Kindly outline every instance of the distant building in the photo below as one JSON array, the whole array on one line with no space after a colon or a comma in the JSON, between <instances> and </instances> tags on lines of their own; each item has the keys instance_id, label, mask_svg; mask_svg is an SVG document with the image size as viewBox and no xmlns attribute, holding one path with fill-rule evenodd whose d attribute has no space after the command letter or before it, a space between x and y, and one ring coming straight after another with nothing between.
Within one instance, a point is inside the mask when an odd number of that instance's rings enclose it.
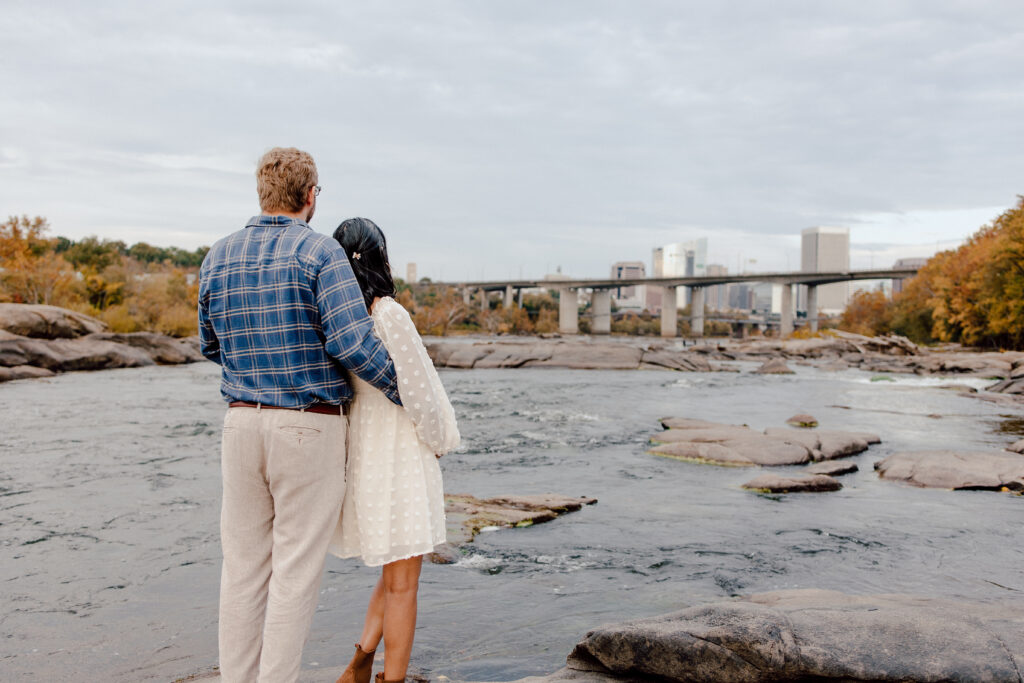
<instances>
[{"instance_id":1,"label":"distant building","mask_svg":"<svg viewBox=\"0 0 1024 683\"><path fill-rule=\"evenodd\" d=\"M418 282L417 271L417 265L414 261L407 264L406 275L406 283L411 284Z\"/></svg>"},{"instance_id":2,"label":"distant building","mask_svg":"<svg viewBox=\"0 0 1024 683\"><path fill-rule=\"evenodd\" d=\"M705 305L709 310L718 311L730 309L728 285L714 285L705 288ZM706 275L710 277L728 275L728 268L719 264L709 264L706 269Z\"/></svg>"},{"instance_id":3,"label":"distant building","mask_svg":"<svg viewBox=\"0 0 1024 683\"><path fill-rule=\"evenodd\" d=\"M632 285L621 287L611 290L613 298L620 309L642 311L646 304L646 293L647 287L643 285ZM617 262L611 266L611 280L646 278L645 264L641 261L631 261L627 262Z\"/></svg>"},{"instance_id":4,"label":"distant building","mask_svg":"<svg viewBox=\"0 0 1024 683\"><path fill-rule=\"evenodd\" d=\"M850 252L849 228L821 226L802 230L801 259L801 272L833 272L849 270ZM817 286L817 312L808 311L808 315L816 317L818 312L829 314L839 314L845 309L849 299L849 284L845 282ZM806 287L801 285L798 303L807 301Z\"/></svg>"},{"instance_id":5,"label":"distant building","mask_svg":"<svg viewBox=\"0 0 1024 683\"><path fill-rule=\"evenodd\" d=\"M929 259L925 258L901 258L896 261L893 267L894 269L911 268L921 268L926 265ZM892 295L894 296L903 291L904 279L892 279Z\"/></svg>"},{"instance_id":6,"label":"distant building","mask_svg":"<svg viewBox=\"0 0 1024 683\"><path fill-rule=\"evenodd\" d=\"M669 277L678 276L682 277L703 276L707 274L706 266L707 258L707 238L700 238L695 240L670 244L653 250L652 259L652 277ZM677 290L677 307L684 307L689 302L689 288L682 287Z\"/></svg>"}]
</instances>

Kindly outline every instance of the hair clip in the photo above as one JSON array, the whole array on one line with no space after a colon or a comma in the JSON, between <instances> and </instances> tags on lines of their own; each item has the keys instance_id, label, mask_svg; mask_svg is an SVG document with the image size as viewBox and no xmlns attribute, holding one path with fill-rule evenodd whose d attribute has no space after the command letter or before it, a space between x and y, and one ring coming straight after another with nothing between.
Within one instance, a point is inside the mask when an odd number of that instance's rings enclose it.
<instances>
[{"instance_id":1,"label":"hair clip","mask_svg":"<svg viewBox=\"0 0 1024 683\"><path fill-rule=\"evenodd\" d=\"M353 254L353 258L358 260L361 259L361 254L358 252L354 252Z\"/></svg>"}]
</instances>

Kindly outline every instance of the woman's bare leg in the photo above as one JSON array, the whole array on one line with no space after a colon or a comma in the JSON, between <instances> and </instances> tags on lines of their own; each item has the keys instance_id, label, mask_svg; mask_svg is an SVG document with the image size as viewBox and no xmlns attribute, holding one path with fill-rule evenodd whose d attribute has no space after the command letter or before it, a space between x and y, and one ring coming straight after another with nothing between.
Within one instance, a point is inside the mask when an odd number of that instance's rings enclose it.
<instances>
[{"instance_id":1,"label":"woman's bare leg","mask_svg":"<svg viewBox=\"0 0 1024 683\"><path fill-rule=\"evenodd\" d=\"M383 635L383 625L385 610L385 596L383 578L379 578L376 584L370 598L364 622L364 627L359 644L364 652L372 652L376 649Z\"/></svg>"},{"instance_id":2,"label":"woman's bare leg","mask_svg":"<svg viewBox=\"0 0 1024 683\"><path fill-rule=\"evenodd\" d=\"M385 644L385 661L384 678L388 681L397 681L404 680L410 659L417 616L417 600L418 584L422 561L422 556L415 557L386 564L383 568L382 579L384 597L383 636Z\"/></svg>"}]
</instances>

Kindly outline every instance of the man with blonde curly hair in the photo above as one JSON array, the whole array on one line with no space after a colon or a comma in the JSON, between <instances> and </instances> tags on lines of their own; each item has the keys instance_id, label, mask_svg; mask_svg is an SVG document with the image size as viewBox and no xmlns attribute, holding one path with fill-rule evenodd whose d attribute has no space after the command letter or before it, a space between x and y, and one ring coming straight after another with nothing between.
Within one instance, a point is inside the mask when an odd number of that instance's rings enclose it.
<instances>
[{"instance_id":1,"label":"man with blonde curly hair","mask_svg":"<svg viewBox=\"0 0 1024 683\"><path fill-rule=\"evenodd\" d=\"M224 683L257 681L279 683L297 680L304 645L316 604L328 544L338 519L344 494L348 405L353 395L344 371L364 379L400 405L394 363L373 331L373 324L344 250L332 239L309 228L320 189L316 166L310 154L294 148L273 148L260 159L256 174L261 214L252 218L244 228L218 241L207 254L200 272L199 317L201 346L204 355L222 366L221 394L228 405L222 439L223 502L221 516L222 565L219 626L220 672Z\"/></svg>"}]
</instances>

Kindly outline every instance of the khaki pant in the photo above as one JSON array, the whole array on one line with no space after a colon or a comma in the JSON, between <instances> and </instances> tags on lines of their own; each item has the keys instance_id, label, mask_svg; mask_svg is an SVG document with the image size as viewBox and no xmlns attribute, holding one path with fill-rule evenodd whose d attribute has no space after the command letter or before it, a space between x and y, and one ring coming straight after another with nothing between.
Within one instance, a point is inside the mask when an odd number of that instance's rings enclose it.
<instances>
[{"instance_id":1,"label":"khaki pant","mask_svg":"<svg viewBox=\"0 0 1024 683\"><path fill-rule=\"evenodd\" d=\"M288 410L271 410L241 407L229 408L225 417L222 447L223 500L221 522L223 557L220 599L219 642L221 679L226 683L286 683L298 679L302 651L316 606L328 544L339 518L345 487L346 417Z\"/></svg>"}]
</instances>

